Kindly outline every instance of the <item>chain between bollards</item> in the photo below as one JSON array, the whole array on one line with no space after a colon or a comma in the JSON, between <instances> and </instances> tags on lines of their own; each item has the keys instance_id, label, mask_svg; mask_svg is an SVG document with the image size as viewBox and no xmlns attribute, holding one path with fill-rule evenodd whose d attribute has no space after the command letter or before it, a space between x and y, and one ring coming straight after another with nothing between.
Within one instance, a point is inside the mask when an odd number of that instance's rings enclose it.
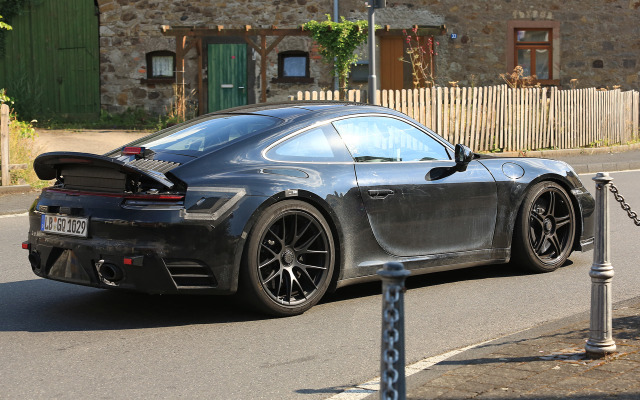
<instances>
[{"instance_id":1,"label":"chain between bollards","mask_svg":"<svg viewBox=\"0 0 640 400\"><path fill-rule=\"evenodd\" d=\"M612 179L608 173L599 172L593 179L596 183L595 208L595 238L593 263L589 274L592 282L591 293L590 334L585 347L587 355L591 358L599 358L616 351L616 346L612 336L612 306L611 285L614 271L609 259L609 225L608 190Z\"/></svg>"},{"instance_id":2,"label":"chain between bollards","mask_svg":"<svg viewBox=\"0 0 640 400\"><path fill-rule=\"evenodd\" d=\"M383 295L382 310L382 323L380 396L381 400L406 400L405 365L404 314L404 282L410 271L406 270L401 263L391 262L385 264L377 273L382 277L382 291Z\"/></svg>"}]
</instances>

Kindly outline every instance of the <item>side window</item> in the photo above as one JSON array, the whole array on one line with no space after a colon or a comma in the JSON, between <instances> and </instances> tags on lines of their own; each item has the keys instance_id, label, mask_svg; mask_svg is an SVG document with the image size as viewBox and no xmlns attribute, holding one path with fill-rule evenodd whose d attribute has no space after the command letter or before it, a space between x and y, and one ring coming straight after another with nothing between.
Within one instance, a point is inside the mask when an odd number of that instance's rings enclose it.
<instances>
[{"instance_id":1,"label":"side window","mask_svg":"<svg viewBox=\"0 0 640 400\"><path fill-rule=\"evenodd\" d=\"M347 147L357 162L386 162L444 160L450 160L449 155L444 146L426 133L407 123L394 118L382 117L356 117L333 122L335 127L342 137Z\"/></svg>"},{"instance_id":2,"label":"side window","mask_svg":"<svg viewBox=\"0 0 640 400\"><path fill-rule=\"evenodd\" d=\"M536 81L544 85L559 85L560 65L560 21L542 20L531 21L525 20L507 21L507 69L510 73L517 67L521 67L523 76L535 76Z\"/></svg>"},{"instance_id":3,"label":"side window","mask_svg":"<svg viewBox=\"0 0 640 400\"><path fill-rule=\"evenodd\" d=\"M309 53L304 51L292 50L278 53L278 77L272 79L273 82L280 83L313 83L314 79L310 77Z\"/></svg>"},{"instance_id":4,"label":"side window","mask_svg":"<svg viewBox=\"0 0 640 400\"><path fill-rule=\"evenodd\" d=\"M291 138L269 150L266 156L270 159L276 161L322 162L353 162L341 139L331 125L325 125L299 134Z\"/></svg>"},{"instance_id":5,"label":"side window","mask_svg":"<svg viewBox=\"0 0 640 400\"><path fill-rule=\"evenodd\" d=\"M147 79L154 80L165 80L170 82L175 79L175 53L168 51L154 51L146 54L147 70Z\"/></svg>"}]
</instances>

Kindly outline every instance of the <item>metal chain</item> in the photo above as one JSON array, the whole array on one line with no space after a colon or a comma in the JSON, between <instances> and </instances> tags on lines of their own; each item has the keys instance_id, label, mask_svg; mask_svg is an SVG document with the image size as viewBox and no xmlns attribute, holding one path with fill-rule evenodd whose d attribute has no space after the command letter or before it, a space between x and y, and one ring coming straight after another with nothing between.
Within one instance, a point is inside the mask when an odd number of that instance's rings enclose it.
<instances>
[{"instance_id":1,"label":"metal chain","mask_svg":"<svg viewBox=\"0 0 640 400\"><path fill-rule=\"evenodd\" d=\"M388 285L384 295L386 306L383 312L383 322L386 328L383 333L383 348L385 349L382 353L382 357L383 361L386 366L382 373L381 380L386 383L386 390L382 395L382 399L387 400L398 400L398 393L394 385L398 381L399 373L393 365L399 360L399 353L396 347L400 335L395 325L400 318L399 311L396 306L400 296L400 285Z\"/></svg>"},{"instance_id":2,"label":"metal chain","mask_svg":"<svg viewBox=\"0 0 640 400\"><path fill-rule=\"evenodd\" d=\"M625 202L625 200L623 196L619 194L619 191L617 187L610 182L609 187L614 196L616 201L620 203L622 209L627 212L629 218L633 220L636 226L640 226L640 220L638 217L637 213L633 212L629 204Z\"/></svg>"}]
</instances>

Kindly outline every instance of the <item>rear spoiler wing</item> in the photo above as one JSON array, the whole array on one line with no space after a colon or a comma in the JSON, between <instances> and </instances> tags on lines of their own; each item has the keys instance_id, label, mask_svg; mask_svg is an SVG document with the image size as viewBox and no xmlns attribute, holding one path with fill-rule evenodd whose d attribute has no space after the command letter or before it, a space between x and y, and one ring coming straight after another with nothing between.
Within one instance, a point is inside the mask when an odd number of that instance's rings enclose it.
<instances>
[{"instance_id":1,"label":"rear spoiler wing","mask_svg":"<svg viewBox=\"0 0 640 400\"><path fill-rule=\"evenodd\" d=\"M74 165L98 167L113 169L117 170L126 174L135 174L140 175L155 181L170 189L175 185L163 173L155 171L139 169L120 160L115 158L87 153L73 152L49 152L37 156L33 164L35 172L40 179L45 180L56 179L61 166L68 165Z\"/></svg>"}]
</instances>

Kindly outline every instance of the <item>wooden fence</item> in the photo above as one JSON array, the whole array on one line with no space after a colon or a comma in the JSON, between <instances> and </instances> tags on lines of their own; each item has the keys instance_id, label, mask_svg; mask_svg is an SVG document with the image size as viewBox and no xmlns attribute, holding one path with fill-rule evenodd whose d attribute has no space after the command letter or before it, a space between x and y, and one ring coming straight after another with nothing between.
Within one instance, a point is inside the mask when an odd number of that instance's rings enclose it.
<instances>
[{"instance_id":1,"label":"wooden fence","mask_svg":"<svg viewBox=\"0 0 640 400\"><path fill-rule=\"evenodd\" d=\"M10 110L8 105L4 103L0 105L0 173L1 175L0 180L1 186L9 186L11 181L10 176L10 170L27 169L29 165L25 164L10 164L9 150L10 146L10 132L9 128L10 122Z\"/></svg>"},{"instance_id":2,"label":"wooden fence","mask_svg":"<svg viewBox=\"0 0 640 400\"><path fill-rule=\"evenodd\" d=\"M569 90L559 90L555 88L511 88L506 85L483 87L443 87L402 90L377 90L378 104L404 113L430 128L452 143L462 143L477 151L518 151L557 148L561 149L629 143L640 139L638 132L640 99L639 92L614 90L600 91L594 88ZM338 91L307 92L291 96L290 100L338 100ZM348 101L366 102L367 96L366 91L350 90L347 96Z\"/></svg>"},{"instance_id":3,"label":"wooden fence","mask_svg":"<svg viewBox=\"0 0 640 400\"><path fill-rule=\"evenodd\" d=\"M1 180L2 186L6 186L10 184L9 167L9 118L9 107L4 103L0 105L0 148Z\"/></svg>"}]
</instances>

